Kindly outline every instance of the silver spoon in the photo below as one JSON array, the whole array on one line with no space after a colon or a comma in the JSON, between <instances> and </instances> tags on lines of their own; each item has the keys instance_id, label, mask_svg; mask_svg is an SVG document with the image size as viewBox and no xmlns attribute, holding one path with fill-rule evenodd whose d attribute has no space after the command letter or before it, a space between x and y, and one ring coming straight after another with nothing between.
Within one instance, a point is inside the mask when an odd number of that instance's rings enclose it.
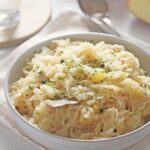
<instances>
[{"instance_id":1,"label":"silver spoon","mask_svg":"<svg viewBox=\"0 0 150 150\"><path fill-rule=\"evenodd\" d=\"M85 15L85 16L90 18L91 19L96 23L99 24L104 32L118 36L120 36L119 34L114 27L110 19L109 18L109 12L108 5L106 1L107 0L78 0L79 5L81 9Z\"/></svg>"}]
</instances>

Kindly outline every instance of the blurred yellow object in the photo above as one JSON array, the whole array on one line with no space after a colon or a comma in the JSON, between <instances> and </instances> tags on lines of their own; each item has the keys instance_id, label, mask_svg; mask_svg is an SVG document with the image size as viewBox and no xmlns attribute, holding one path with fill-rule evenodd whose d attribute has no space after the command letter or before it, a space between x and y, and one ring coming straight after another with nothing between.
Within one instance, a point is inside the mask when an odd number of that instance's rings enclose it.
<instances>
[{"instance_id":1,"label":"blurred yellow object","mask_svg":"<svg viewBox=\"0 0 150 150\"><path fill-rule=\"evenodd\" d=\"M136 16L143 21L150 24L150 0L128 0L128 6L130 11Z\"/></svg>"}]
</instances>

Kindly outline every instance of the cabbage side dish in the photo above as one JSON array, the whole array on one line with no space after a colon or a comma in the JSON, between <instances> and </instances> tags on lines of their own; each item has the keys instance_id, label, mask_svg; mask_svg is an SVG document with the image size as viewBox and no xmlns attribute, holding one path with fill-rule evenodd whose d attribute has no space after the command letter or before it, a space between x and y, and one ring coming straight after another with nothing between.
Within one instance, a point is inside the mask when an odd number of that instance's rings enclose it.
<instances>
[{"instance_id":1,"label":"cabbage side dish","mask_svg":"<svg viewBox=\"0 0 150 150\"><path fill-rule=\"evenodd\" d=\"M146 76L144 71L140 67L139 60L131 53L125 50L124 46L115 44L114 45L106 43L103 40L96 44L85 41L73 41L69 39L57 40L53 41L46 47L42 47L40 53L35 53L31 61L28 61L23 69L23 76L15 82L10 85L10 94L14 105L18 112L31 124L50 133L66 137L80 139L85 139L106 138L118 136L127 133L136 129L143 125L147 121L150 116L150 77Z\"/></svg>"}]
</instances>

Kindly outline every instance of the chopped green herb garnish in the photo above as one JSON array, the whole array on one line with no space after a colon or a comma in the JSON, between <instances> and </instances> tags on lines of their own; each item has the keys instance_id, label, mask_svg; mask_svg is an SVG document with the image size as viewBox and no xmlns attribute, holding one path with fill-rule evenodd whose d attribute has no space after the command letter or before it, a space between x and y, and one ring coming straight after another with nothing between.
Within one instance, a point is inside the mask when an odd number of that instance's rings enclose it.
<instances>
[{"instance_id":1,"label":"chopped green herb garnish","mask_svg":"<svg viewBox=\"0 0 150 150\"><path fill-rule=\"evenodd\" d=\"M143 87L146 88L148 86L145 84L143 84Z\"/></svg>"},{"instance_id":2,"label":"chopped green herb garnish","mask_svg":"<svg viewBox=\"0 0 150 150\"><path fill-rule=\"evenodd\" d=\"M107 73L108 72L112 71L112 69L108 67L107 69Z\"/></svg>"},{"instance_id":3,"label":"chopped green herb garnish","mask_svg":"<svg viewBox=\"0 0 150 150\"><path fill-rule=\"evenodd\" d=\"M82 67L82 64L79 63L79 65L78 63L76 67Z\"/></svg>"},{"instance_id":4,"label":"chopped green herb garnish","mask_svg":"<svg viewBox=\"0 0 150 150\"><path fill-rule=\"evenodd\" d=\"M112 52L110 53L114 55L116 53L114 51L110 51Z\"/></svg>"},{"instance_id":5,"label":"chopped green herb garnish","mask_svg":"<svg viewBox=\"0 0 150 150\"><path fill-rule=\"evenodd\" d=\"M80 83L81 86L85 86L85 84L84 83Z\"/></svg>"},{"instance_id":6,"label":"chopped green herb garnish","mask_svg":"<svg viewBox=\"0 0 150 150\"><path fill-rule=\"evenodd\" d=\"M60 62L61 63L63 63L64 62L63 58Z\"/></svg>"},{"instance_id":7,"label":"chopped green herb garnish","mask_svg":"<svg viewBox=\"0 0 150 150\"><path fill-rule=\"evenodd\" d=\"M29 89L33 89L34 88L30 85L28 85Z\"/></svg>"},{"instance_id":8,"label":"chopped green herb garnish","mask_svg":"<svg viewBox=\"0 0 150 150\"><path fill-rule=\"evenodd\" d=\"M91 43L94 43L93 40L88 41Z\"/></svg>"},{"instance_id":9,"label":"chopped green herb garnish","mask_svg":"<svg viewBox=\"0 0 150 150\"><path fill-rule=\"evenodd\" d=\"M46 83L46 80L42 80L41 83L44 84Z\"/></svg>"},{"instance_id":10,"label":"chopped green herb garnish","mask_svg":"<svg viewBox=\"0 0 150 150\"><path fill-rule=\"evenodd\" d=\"M42 80L41 83L44 84L48 84L48 80Z\"/></svg>"},{"instance_id":11,"label":"chopped green herb garnish","mask_svg":"<svg viewBox=\"0 0 150 150\"><path fill-rule=\"evenodd\" d=\"M57 78L60 80L64 80L64 78L60 76Z\"/></svg>"},{"instance_id":12,"label":"chopped green herb garnish","mask_svg":"<svg viewBox=\"0 0 150 150\"><path fill-rule=\"evenodd\" d=\"M38 74L40 74L40 75L44 73L43 71L39 71Z\"/></svg>"}]
</instances>

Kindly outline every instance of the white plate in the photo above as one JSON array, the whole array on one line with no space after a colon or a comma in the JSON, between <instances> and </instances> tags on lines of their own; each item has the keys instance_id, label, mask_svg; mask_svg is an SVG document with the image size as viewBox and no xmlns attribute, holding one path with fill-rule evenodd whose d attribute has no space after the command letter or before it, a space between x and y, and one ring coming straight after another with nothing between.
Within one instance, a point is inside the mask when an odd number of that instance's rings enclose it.
<instances>
[{"instance_id":1,"label":"white plate","mask_svg":"<svg viewBox=\"0 0 150 150\"><path fill-rule=\"evenodd\" d=\"M145 48L149 48L149 52L150 50L150 24L145 23L140 20L132 14L131 13L128 8L128 0L108 0L110 12L110 18L112 22L118 31L124 35L124 36L134 40L137 41L137 44L145 47Z\"/></svg>"},{"instance_id":2,"label":"white plate","mask_svg":"<svg viewBox=\"0 0 150 150\"><path fill-rule=\"evenodd\" d=\"M49 20L51 15L51 4L50 0L22 0L21 4L19 8L20 14L21 16L20 21L18 25L15 29L9 30L6 31L8 32L0 32L0 47L5 47L19 44L35 34L43 28ZM10 5L12 5L11 2Z\"/></svg>"}]
</instances>

